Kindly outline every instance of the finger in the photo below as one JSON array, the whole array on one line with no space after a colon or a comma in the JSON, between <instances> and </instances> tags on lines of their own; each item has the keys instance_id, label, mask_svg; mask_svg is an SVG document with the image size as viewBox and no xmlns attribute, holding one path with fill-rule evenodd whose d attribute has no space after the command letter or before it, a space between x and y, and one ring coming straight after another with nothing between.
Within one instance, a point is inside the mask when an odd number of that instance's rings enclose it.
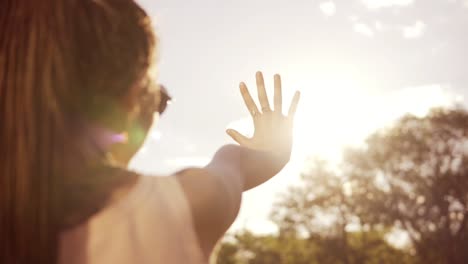
<instances>
[{"instance_id":1,"label":"finger","mask_svg":"<svg viewBox=\"0 0 468 264\"><path fill-rule=\"evenodd\" d=\"M274 79L274 110L277 112L282 113L282 93L281 78L279 74L275 74Z\"/></svg>"},{"instance_id":2,"label":"finger","mask_svg":"<svg viewBox=\"0 0 468 264\"><path fill-rule=\"evenodd\" d=\"M239 86L241 94L243 98L245 104L249 111L253 118L254 117L260 112L259 111L247 88L245 84L246 83L241 82Z\"/></svg>"},{"instance_id":3,"label":"finger","mask_svg":"<svg viewBox=\"0 0 468 264\"><path fill-rule=\"evenodd\" d=\"M300 98L300 92L298 91L297 90L293 97L288 113L288 117L292 119L293 119L296 112L297 108Z\"/></svg>"},{"instance_id":4,"label":"finger","mask_svg":"<svg viewBox=\"0 0 468 264\"><path fill-rule=\"evenodd\" d=\"M247 146L250 139L241 134L237 131L232 129L228 129L226 132L230 137L242 146Z\"/></svg>"},{"instance_id":5,"label":"finger","mask_svg":"<svg viewBox=\"0 0 468 264\"><path fill-rule=\"evenodd\" d=\"M258 96L262 112L266 112L271 111L269 104L267 95L264 83L264 81L262 73L259 70L256 74L256 81L258 93Z\"/></svg>"}]
</instances>

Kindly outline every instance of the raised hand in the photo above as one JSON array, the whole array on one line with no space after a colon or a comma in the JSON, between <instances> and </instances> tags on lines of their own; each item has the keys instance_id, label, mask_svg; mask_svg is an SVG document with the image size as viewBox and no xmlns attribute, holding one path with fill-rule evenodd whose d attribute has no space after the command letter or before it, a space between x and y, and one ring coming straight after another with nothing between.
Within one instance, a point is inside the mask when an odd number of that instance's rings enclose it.
<instances>
[{"instance_id":1,"label":"raised hand","mask_svg":"<svg viewBox=\"0 0 468 264\"><path fill-rule=\"evenodd\" d=\"M258 92L258 97L261 108L259 111L244 82L240 83L240 91L246 105L253 119L254 127L254 134L252 138L249 138L232 129L228 129L227 132L232 138L242 146L252 149L261 151L265 151L273 155L281 160L288 161L290 156L292 145L292 135L293 121L294 117L300 97L300 93L296 92L293 98L287 115L282 114L282 96L281 77L277 73L274 77L274 108L271 109L264 83L262 72L256 72L256 80Z\"/></svg>"}]
</instances>

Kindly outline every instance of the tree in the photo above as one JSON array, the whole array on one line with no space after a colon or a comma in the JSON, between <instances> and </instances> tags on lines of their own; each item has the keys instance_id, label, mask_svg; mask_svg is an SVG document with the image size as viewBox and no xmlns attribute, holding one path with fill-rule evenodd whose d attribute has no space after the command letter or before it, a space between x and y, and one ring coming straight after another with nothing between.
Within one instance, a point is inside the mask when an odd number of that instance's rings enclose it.
<instances>
[{"instance_id":1,"label":"tree","mask_svg":"<svg viewBox=\"0 0 468 264\"><path fill-rule=\"evenodd\" d=\"M356 193L356 201L364 205L363 211L367 214L370 222L391 224L406 230L422 263L468 263L468 255L466 249L468 245L467 229L468 197L468 113L463 109L458 109L435 109L426 117L405 116L392 128L373 134L368 140L366 148L348 151L346 158L348 165L345 173L355 180L357 186L366 186L367 190Z\"/></svg>"},{"instance_id":2,"label":"tree","mask_svg":"<svg viewBox=\"0 0 468 264\"><path fill-rule=\"evenodd\" d=\"M349 249L346 227L351 223L353 216L343 187L346 181L345 177L340 177L328 167L325 161L318 159L311 159L309 166L309 171L301 175L302 181L302 186L291 187L284 197L274 207L271 216L272 220L278 225L281 237L303 237L312 240L312 239L321 238L321 242L327 244L326 249L330 249L334 253L321 262L332 263L336 260L341 260L341 263L347 264L350 263Z\"/></svg>"},{"instance_id":3,"label":"tree","mask_svg":"<svg viewBox=\"0 0 468 264\"><path fill-rule=\"evenodd\" d=\"M219 249L216 263L221 264L316 264L336 264L341 263L338 248L340 241L331 237L326 237L302 238L293 236L283 237L277 234L265 235L255 235L247 231L243 231L235 235L223 243ZM365 233L359 232L348 233L349 237L350 250L354 253L350 254L357 257L350 257L350 263L360 264L365 263L373 264L390 263L413 263L410 256L404 252L393 248L383 239L382 234L376 232L370 233L366 233L369 249L364 250L362 242L362 237ZM365 262L354 252L367 252L369 261Z\"/></svg>"},{"instance_id":4,"label":"tree","mask_svg":"<svg viewBox=\"0 0 468 264\"><path fill-rule=\"evenodd\" d=\"M349 183L349 178L330 168L327 163L319 159L311 159L309 166L309 170L302 175L302 185L291 188L275 205L272 212L272 218L279 228L279 236L294 239L301 238L315 244L320 249L311 258L319 263L347 263L351 264L372 263L414 263L413 259L406 251L395 249L384 239L388 229L383 228L377 229L361 220L356 210ZM353 226L359 226L353 231L349 228Z\"/></svg>"},{"instance_id":5,"label":"tree","mask_svg":"<svg viewBox=\"0 0 468 264\"><path fill-rule=\"evenodd\" d=\"M233 263L240 264L262 264L266 263L273 264L313 264L317 263L313 257L317 252L318 249L316 245L305 240L292 238L281 238L277 235L273 234L269 235L256 235L248 231L243 231L234 235L230 240L224 242L218 252L217 261L218 264L229 264Z\"/></svg>"},{"instance_id":6,"label":"tree","mask_svg":"<svg viewBox=\"0 0 468 264\"><path fill-rule=\"evenodd\" d=\"M358 258L361 263L373 263L367 252L371 247L365 235L374 232L384 232L396 228L404 230L410 238L412 247L421 263L468 263L468 232L467 228L468 200L468 112L458 107L457 109L435 109L423 118L408 115L397 121L394 125L376 132L370 136L362 147L346 150L342 166L330 168L326 163L316 160L312 162L311 169L303 175L303 185L294 188L283 197L274 208L272 216L284 234L302 234L308 237L318 236L339 239L340 263L351 263ZM361 251L354 251L350 245L349 231L352 226L361 231L364 245ZM326 218L330 224L326 231L319 230L317 223L324 222Z\"/></svg>"}]
</instances>

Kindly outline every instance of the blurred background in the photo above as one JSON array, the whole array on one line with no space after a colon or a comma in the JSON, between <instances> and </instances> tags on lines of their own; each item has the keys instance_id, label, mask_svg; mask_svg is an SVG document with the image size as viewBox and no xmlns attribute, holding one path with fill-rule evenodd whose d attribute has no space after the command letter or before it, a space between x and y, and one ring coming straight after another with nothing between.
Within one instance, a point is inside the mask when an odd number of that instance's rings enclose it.
<instances>
[{"instance_id":1,"label":"blurred background","mask_svg":"<svg viewBox=\"0 0 468 264\"><path fill-rule=\"evenodd\" d=\"M238 83L244 80L255 96L255 71L263 70L267 87L272 88L273 74L281 73L286 101L299 89L302 93L295 126L295 140L292 161L279 175L263 185L244 194L240 214L219 249L218 263L468 263L468 234L466 219L468 215L468 174L464 172L468 115L465 111L468 81L466 51L468 44L468 0L249 0L225 1L139 0L151 15L159 38L158 79L175 99L132 163L132 167L147 174L165 175L188 166L204 166L220 146L232 142L223 131L230 126L248 134L253 129L238 90Z\"/></svg>"}]
</instances>

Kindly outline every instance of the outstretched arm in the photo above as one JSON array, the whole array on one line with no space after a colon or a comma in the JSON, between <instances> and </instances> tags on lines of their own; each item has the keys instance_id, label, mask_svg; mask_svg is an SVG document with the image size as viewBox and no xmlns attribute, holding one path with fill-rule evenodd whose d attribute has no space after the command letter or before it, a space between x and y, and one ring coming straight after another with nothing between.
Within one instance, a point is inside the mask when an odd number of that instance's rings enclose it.
<instances>
[{"instance_id":1,"label":"outstretched arm","mask_svg":"<svg viewBox=\"0 0 468 264\"><path fill-rule=\"evenodd\" d=\"M282 110L281 80L279 75L275 75L274 80L275 84L274 109L270 109L262 75L259 71L256 76L259 99L261 111L257 108L244 82L240 84L240 90L245 103L252 116L255 129L253 137L249 139L233 129L226 132L241 146L231 145L224 146L217 152L212 160L206 167L199 169L188 169L176 174L185 192L191 207L196 231L202 248L207 257L210 253L217 241L225 232L236 218L240 205L242 192L263 183L278 173L286 164L289 160L291 152L293 119L299 99L299 93L295 93L288 115L283 115Z\"/></svg>"}]
</instances>

